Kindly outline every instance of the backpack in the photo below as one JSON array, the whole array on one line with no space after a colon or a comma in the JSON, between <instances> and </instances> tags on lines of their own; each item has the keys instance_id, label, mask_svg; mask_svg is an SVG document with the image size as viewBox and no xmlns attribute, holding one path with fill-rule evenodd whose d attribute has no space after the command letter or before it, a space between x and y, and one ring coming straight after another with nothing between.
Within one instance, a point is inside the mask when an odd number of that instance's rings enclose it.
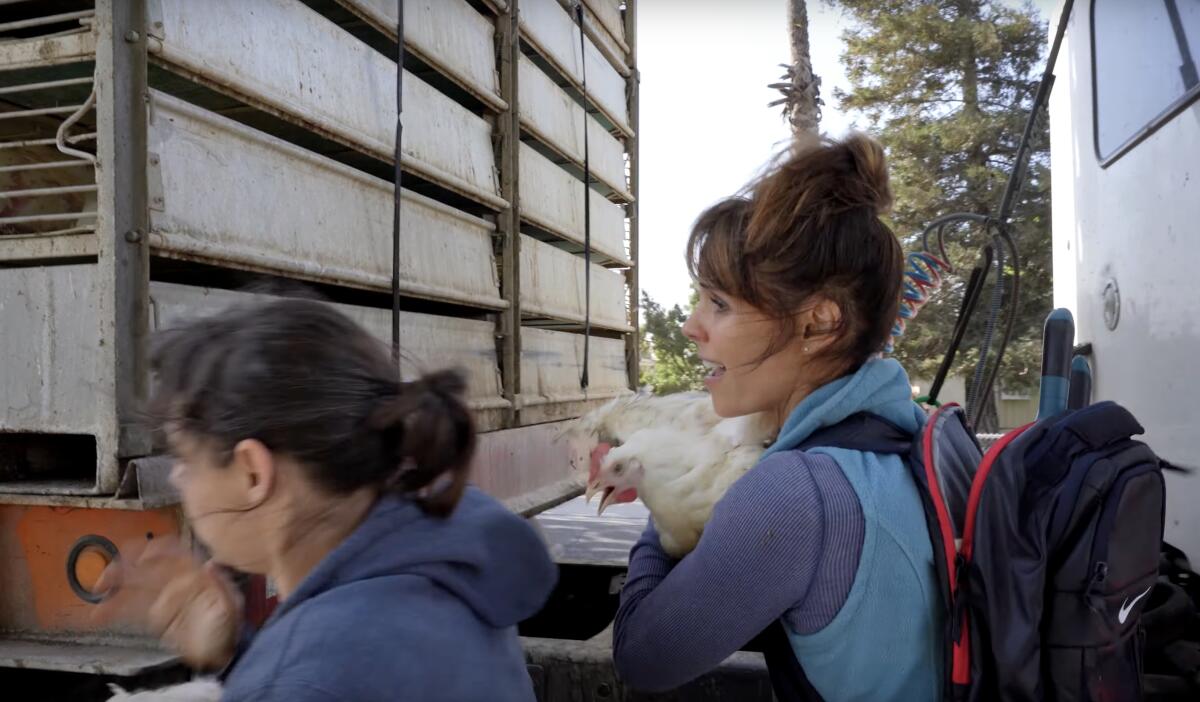
<instances>
[{"instance_id":1,"label":"backpack","mask_svg":"<svg viewBox=\"0 0 1200 702\"><path fill-rule=\"evenodd\" d=\"M997 700L1142 700L1143 640L1139 619L1158 577L1165 507L1163 463L1146 445L1131 438L1144 431L1129 412L1115 403L1104 402L1059 414L1007 433L983 454L959 406L948 405L932 413L920 435L914 437L878 416L862 413L815 433L798 448L832 447L903 456L922 495L944 610L945 701L990 702ZM787 644L782 624L776 623L759 638L779 699L820 700Z\"/></svg>"},{"instance_id":2,"label":"backpack","mask_svg":"<svg viewBox=\"0 0 1200 702\"><path fill-rule=\"evenodd\" d=\"M1160 559L1159 576L1142 613L1142 627L1145 632L1145 667L1144 672L1145 700L1149 702L1180 702L1200 700L1200 577L1192 568L1183 552L1164 542Z\"/></svg>"}]
</instances>

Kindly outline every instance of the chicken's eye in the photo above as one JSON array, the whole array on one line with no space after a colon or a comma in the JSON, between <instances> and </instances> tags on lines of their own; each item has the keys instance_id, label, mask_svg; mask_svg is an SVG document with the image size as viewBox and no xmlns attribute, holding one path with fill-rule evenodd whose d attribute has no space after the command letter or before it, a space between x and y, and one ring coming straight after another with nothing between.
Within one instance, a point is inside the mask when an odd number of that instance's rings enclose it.
<instances>
[{"instance_id":1,"label":"chicken's eye","mask_svg":"<svg viewBox=\"0 0 1200 702\"><path fill-rule=\"evenodd\" d=\"M624 464L618 463L614 466L613 472L617 475L621 475L624 471Z\"/></svg>"}]
</instances>

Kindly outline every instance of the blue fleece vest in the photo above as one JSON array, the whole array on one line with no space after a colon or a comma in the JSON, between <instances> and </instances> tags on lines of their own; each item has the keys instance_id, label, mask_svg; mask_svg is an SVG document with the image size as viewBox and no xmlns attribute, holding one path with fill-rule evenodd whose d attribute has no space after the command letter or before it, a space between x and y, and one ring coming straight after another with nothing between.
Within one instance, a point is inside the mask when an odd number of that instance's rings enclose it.
<instances>
[{"instance_id":1,"label":"blue fleece vest","mask_svg":"<svg viewBox=\"0 0 1200 702\"><path fill-rule=\"evenodd\" d=\"M831 622L819 632L803 636L787 628L792 649L812 685L827 702L847 700L900 700L918 702L938 699L943 664L939 644L942 628L933 555L919 493L901 458L842 449L814 448L809 451L827 454L838 463L859 500L866 525L857 573L845 603ZM791 413L775 444L763 455L794 448L818 429L833 425L857 412L872 412L913 433L921 429L925 414L912 402L909 381L899 364L890 359L869 361L856 374L834 381L811 394Z\"/></svg>"}]
</instances>

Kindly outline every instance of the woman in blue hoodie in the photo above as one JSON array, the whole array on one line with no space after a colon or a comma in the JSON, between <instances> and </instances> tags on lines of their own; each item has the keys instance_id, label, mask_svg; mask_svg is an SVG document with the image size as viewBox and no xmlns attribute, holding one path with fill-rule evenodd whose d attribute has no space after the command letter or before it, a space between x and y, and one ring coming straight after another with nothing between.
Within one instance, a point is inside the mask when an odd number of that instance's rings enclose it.
<instances>
[{"instance_id":1,"label":"woman in blue hoodie","mask_svg":"<svg viewBox=\"0 0 1200 702\"><path fill-rule=\"evenodd\" d=\"M330 305L310 300L283 299L221 314L169 333L154 355L157 383L151 409L177 462L171 474L192 532L210 551L213 561L202 565L186 550L155 542L135 561L110 568L97 586L109 593L100 616L131 618L159 634L197 668L225 668L223 700L235 701L534 700L515 625L541 608L553 587L556 570L535 530L466 482L475 439L472 418L461 397L464 383L456 373L439 372L413 382L399 382L387 348ZM215 564L270 577L278 589L279 606L256 635L239 634L240 607L231 585Z\"/></svg>"},{"instance_id":2,"label":"woman in blue hoodie","mask_svg":"<svg viewBox=\"0 0 1200 702\"><path fill-rule=\"evenodd\" d=\"M903 261L900 243L879 216L892 202L882 147L864 135L853 135L842 142L800 143L740 196L717 203L697 219L688 246L688 262L701 299L683 328L713 372L705 379L717 414L727 417L770 412L779 428L778 437L753 469L736 482L717 505L696 549L677 563L661 550L652 522L633 550L614 630L614 657L619 674L631 687L647 690L672 689L708 671L763 632L779 632L768 660L778 699L935 701L942 678L942 626L933 556L919 493L900 457L837 449L796 450L811 434L861 412L873 413L912 433L925 421L903 369L893 360L879 358L898 312Z\"/></svg>"}]
</instances>

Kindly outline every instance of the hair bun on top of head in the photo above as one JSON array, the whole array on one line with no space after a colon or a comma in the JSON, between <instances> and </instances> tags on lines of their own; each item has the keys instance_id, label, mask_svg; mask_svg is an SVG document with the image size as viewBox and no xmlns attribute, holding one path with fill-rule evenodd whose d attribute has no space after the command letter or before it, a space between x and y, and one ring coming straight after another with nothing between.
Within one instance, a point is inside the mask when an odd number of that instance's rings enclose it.
<instances>
[{"instance_id":1,"label":"hair bun on top of head","mask_svg":"<svg viewBox=\"0 0 1200 702\"><path fill-rule=\"evenodd\" d=\"M750 241L758 240L760 232L780 231L801 221L810 220L819 225L843 213L864 208L877 217L890 209L893 199L889 183L886 157L882 146L870 136L860 133L852 133L840 141L812 135L799 135L792 143L791 148L779 154L774 164L749 187L753 204L748 229Z\"/></svg>"},{"instance_id":2,"label":"hair bun on top of head","mask_svg":"<svg viewBox=\"0 0 1200 702\"><path fill-rule=\"evenodd\" d=\"M893 201L884 149L878 141L862 133L854 132L833 147L843 151L852 164L853 172L843 179L846 199L856 201L863 206L870 207L878 216L890 210Z\"/></svg>"}]
</instances>

